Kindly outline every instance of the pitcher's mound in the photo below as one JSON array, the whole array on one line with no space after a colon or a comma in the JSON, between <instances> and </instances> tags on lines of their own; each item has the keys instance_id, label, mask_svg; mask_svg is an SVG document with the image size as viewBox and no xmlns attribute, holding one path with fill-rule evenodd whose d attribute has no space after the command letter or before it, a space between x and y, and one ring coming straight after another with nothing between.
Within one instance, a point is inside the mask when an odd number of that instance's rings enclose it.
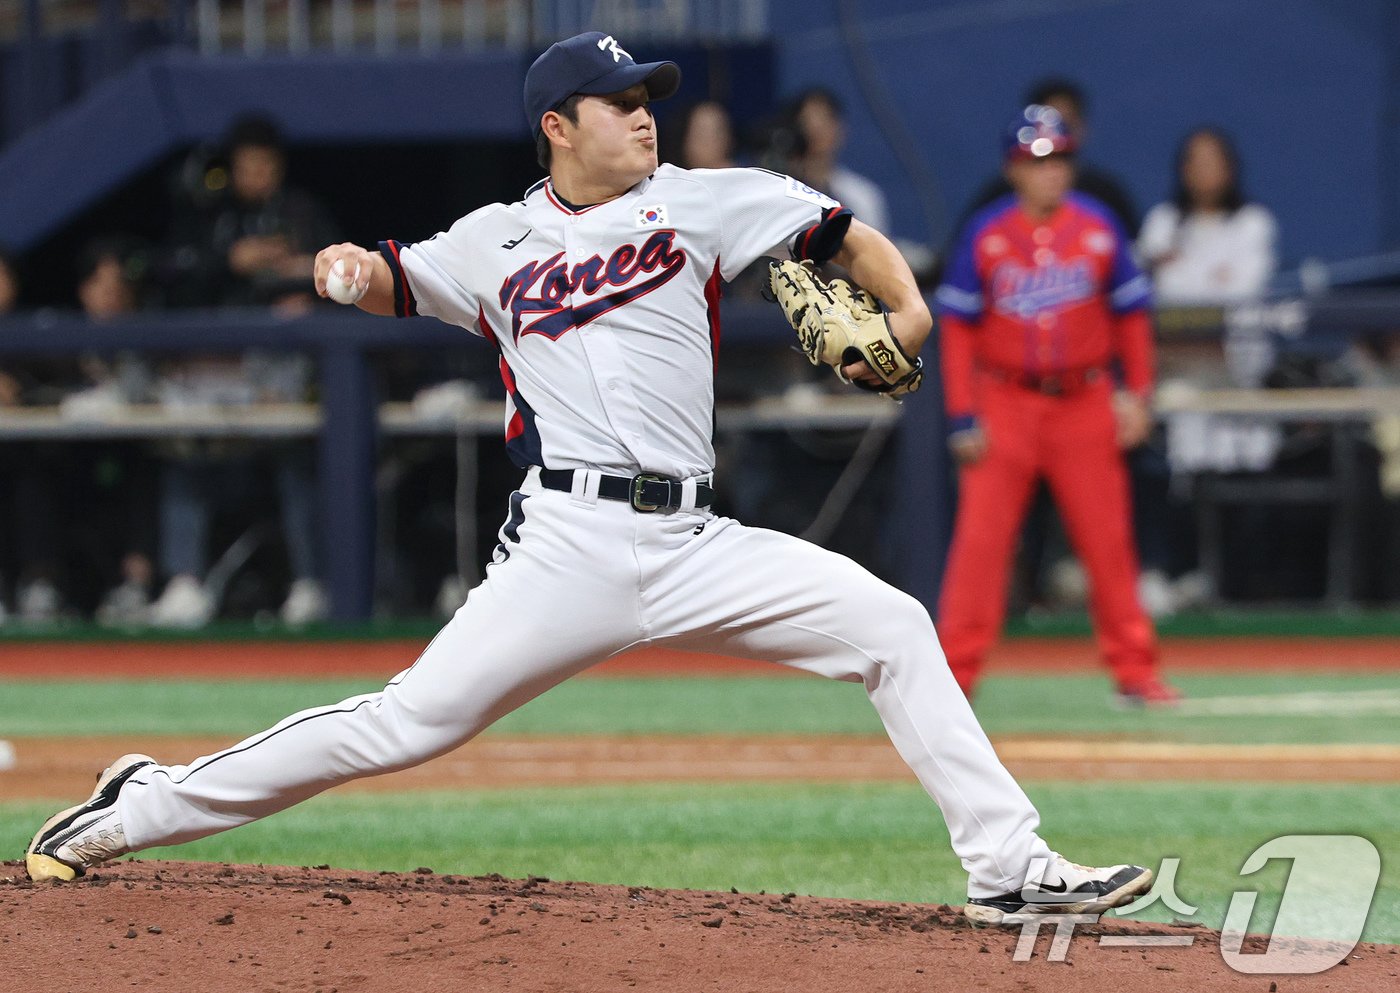
<instances>
[{"instance_id":1,"label":"pitcher's mound","mask_svg":"<svg viewBox=\"0 0 1400 993\"><path fill-rule=\"evenodd\" d=\"M790 990L804 993L997 989L1061 993L1065 990L1235 990L1265 993L1272 977L1233 973L1221 958L1217 934L1202 928L1172 928L1113 920L1074 931L1065 961L1052 961L1051 928L1038 938L1031 961L1013 960L1020 929L974 928L950 906L860 902L778 894L714 893L501 878L297 868L126 861L69 884L31 884L19 862L0 863L0 988L15 993L100 989L265 991L508 990L535 991L693 991ZM1278 976L1278 990L1371 991L1393 987L1400 962L1394 947L1361 945L1342 967L1318 976ZM1191 937L1189 947L1106 946L1104 935Z\"/></svg>"}]
</instances>

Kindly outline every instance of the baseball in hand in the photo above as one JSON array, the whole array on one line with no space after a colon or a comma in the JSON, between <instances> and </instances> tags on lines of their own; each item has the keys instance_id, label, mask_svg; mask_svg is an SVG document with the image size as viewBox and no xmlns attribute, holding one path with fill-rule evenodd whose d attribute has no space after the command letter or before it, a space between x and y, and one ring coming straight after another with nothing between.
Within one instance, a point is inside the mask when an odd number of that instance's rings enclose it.
<instances>
[{"instance_id":1,"label":"baseball in hand","mask_svg":"<svg viewBox=\"0 0 1400 993\"><path fill-rule=\"evenodd\" d=\"M327 294L334 301L341 304L353 304L359 301L367 291L368 287L358 287L357 282L360 272L358 264L352 274L347 277L344 267L344 260L338 260L331 265L327 281Z\"/></svg>"}]
</instances>

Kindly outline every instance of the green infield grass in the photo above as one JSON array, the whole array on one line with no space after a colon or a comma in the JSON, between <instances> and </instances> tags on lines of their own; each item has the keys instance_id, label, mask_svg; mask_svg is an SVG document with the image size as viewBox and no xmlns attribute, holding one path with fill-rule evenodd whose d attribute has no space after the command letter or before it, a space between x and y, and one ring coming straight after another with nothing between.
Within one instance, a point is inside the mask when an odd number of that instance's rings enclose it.
<instances>
[{"instance_id":1,"label":"green infield grass","mask_svg":"<svg viewBox=\"0 0 1400 993\"><path fill-rule=\"evenodd\" d=\"M130 642L155 643L369 641L431 638L444 624L439 618L413 617L355 622L328 622L291 627L274 620L218 620L195 632L144 627L122 630L79 619L67 618L43 625L10 624L0 627L0 642ZM1338 610L1326 607L1261 608L1224 606L1153 620L1158 633L1164 638L1303 637L1307 638L1400 637L1400 611L1364 608ZM1093 633L1089 619L1084 610L1045 611L1038 609L1006 620L1006 637L1052 637L1083 638Z\"/></svg>"},{"instance_id":2,"label":"green infield grass","mask_svg":"<svg viewBox=\"0 0 1400 993\"><path fill-rule=\"evenodd\" d=\"M990 734L1081 734L1206 743L1400 743L1400 673L1285 673L1185 674L1177 680L1191 698L1180 710L1124 712L1111 708L1108 679L1100 675L1002 676L987 679L978 702L978 714ZM808 677L742 678L575 678L500 721L493 731L516 734L882 734L881 725L860 686ZM242 736L264 728L296 711L380 689L374 680L209 681L173 679L157 681L20 681L5 683L0 694L0 736L161 734Z\"/></svg>"},{"instance_id":3,"label":"green infield grass","mask_svg":"<svg viewBox=\"0 0 1400 993\"><path fill-rule=\"evenodd\" d=\"M332 793L255 824L177 848L151 850L142 857L404 871L425 865L440 873L534 875L603 883L845 897L871 900L958 903L965 893L965 877L948 847L947 833L933 804L913 783L836 785L702 784L389 794ZM1199 908L1190 919L1218 928L1235 891L1260 892L1249 930L1268 931L1290 868L1280 860L1245 878L1239 872L1248 855L1268 840L1287 834L1356 834L1369 839L1382 853L1384 870L1365 934L1367 940L1400 943L1400 881L1390 860L1400 851L1400 832L1393 815L1400 806L1400 786L1032 783L1027 789L1042 813L1046 839L1077 862L1135 861L1158 867L1164 858L1179 858L1173 891L1179 901ZM0 851L17 858L35 825L52 810L31 803L0 804ZM1331 908L1322 904L1300 932L1326 936ZM1135 919L1166 921L1182 916L1159 901Z\"/></svg>"}]
</instances>

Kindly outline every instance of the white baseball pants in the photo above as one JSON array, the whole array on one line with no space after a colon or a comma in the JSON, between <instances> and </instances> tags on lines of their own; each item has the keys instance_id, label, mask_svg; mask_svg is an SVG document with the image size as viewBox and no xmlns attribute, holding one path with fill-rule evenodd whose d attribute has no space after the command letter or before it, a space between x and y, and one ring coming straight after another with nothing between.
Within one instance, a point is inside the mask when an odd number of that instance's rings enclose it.
<instances>
[{"instance_id":1,"label":"white baseball pants","mask_svg":"<svg viewBox=\"0 0 1400 993\"><path fill-rule=\"evenodd\" d=\"M619 501L587 499L588 487L576 484L574 494L541 489L533 469L512 502L488 576L410 668L394 677L383 691L298 713L228 749L181 766L150 766L132 776L117 805L132 850L193 840L267 816L348 780L404 769L459 747L501 717L572 675L631 648L657 645L773 661L832 678L863 683L894 744L943 812L954 849L970 875L969 896L986 897L1021 888L1031 859L1052 857L1038 834L1038 813L996 756L948 668L924 607L847 559L796 538L696 511L644 514Z\"/></svg>"}]
</instances>

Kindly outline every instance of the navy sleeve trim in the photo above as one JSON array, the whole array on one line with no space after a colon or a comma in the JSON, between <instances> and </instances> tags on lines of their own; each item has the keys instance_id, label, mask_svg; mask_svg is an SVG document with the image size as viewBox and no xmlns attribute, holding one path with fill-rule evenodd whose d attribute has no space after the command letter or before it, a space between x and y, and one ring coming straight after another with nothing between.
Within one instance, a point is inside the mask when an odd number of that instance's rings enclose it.
<instances>
[{"instance_id":1,"label":"navy sleeve trim","mask_svg":"<svg viewBox=\"0 0 1400 993\"><path fill-rule=\"evenodd\" d=\"M972 414L962 414L950 417L947 422L946 429L949 436L953 436L976 429L980 426L978 418Z\"/></svg>"},{"instance_id":2,"label":"navy sleeve trim","mask_svg":"<svg viewBox=\"0 0 1400 993\"><path fill-rule=\"evenodd\" d=\"M973 322L980 321L983 311L983 296L960 288L944 282L935 292L935 301L941 313L949 313Z\"/></svg>"},{"instance_id":3,"label":"navy sleeve trim","mask_svg":"<svg viewBox=\"0 0 1400 993\"><path fill-rule=\"evenodd\" d=\"M395 316L401 317L418 316L417 305L400 258L400 252L405 244L390 240L378 242L378 249L388 263L393 278L394 310Z\"/></svg>"},{"instance_id":4,"label":"navy sleeve trim","mask_svg":"<svg viewBox=\"0 0 1400 993\"><path fill-rule=\"evenodd\" d=\"M840 250L853 218L850 208L839 206L823 209L821 221L796 235L793 252L795 257L821 264L829 260Z\"/></svg>"}]
</instances>

